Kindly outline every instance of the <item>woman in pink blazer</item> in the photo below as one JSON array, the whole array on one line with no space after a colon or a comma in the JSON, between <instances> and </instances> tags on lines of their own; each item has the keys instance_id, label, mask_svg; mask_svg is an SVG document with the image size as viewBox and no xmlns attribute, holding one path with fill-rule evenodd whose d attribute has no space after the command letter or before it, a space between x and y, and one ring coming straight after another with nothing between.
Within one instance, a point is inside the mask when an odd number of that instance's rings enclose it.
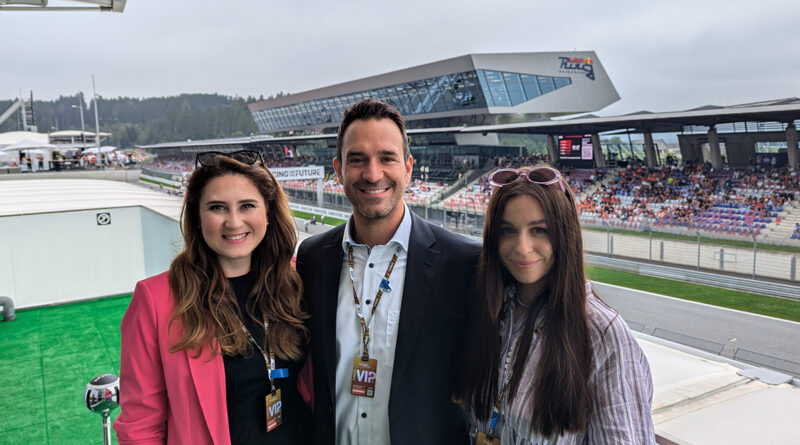
<instances>
[{"instance_id":1,"label":"woman in pink blazer","mask_svg":"<svg viewBox=\"0 0 800 445\"><path fill-rule=\"evenodd\" d=\"M120 444L309 444L313 435L310 411L298 389L298 376L307 351L307 330L302 322L307 318L301 299L302 285L291 263L296 238L295 225L285 195L265 165L259 151L246 150L230 153L208 152L197 154L197 167L189 178L181 220L186 249L172 262L169 271L139 282L121 326L122 348L120 368L121 412L114 425Z\"/></svg>"}]
</instances>

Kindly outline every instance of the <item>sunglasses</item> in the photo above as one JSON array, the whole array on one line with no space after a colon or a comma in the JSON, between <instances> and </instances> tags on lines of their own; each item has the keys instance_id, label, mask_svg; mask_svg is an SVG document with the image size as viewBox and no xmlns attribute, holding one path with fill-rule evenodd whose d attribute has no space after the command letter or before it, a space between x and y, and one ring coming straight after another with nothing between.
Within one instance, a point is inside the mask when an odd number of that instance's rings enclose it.
<instances>
[{"instance_id":1,"label":"sunglasses","mask_svg":"<svg viewBox=\"0 0 800 445\"><path fill-rule=\"evenodd\" d=\"M522 170L507 168L497 170L489 176L489 182L492 187L492 189L510 184L522 177L526 178L530 182L541 185L550 185L556 183L560 185L562 192L566 192L562 176L558 170L550 167L538 167L528 170Z\"/></svg>"},{"instance_id":2,"label":"sunglasses","mask_svg":"<svg viewBox=\"0 0 800 445\"><path fill-rule=\"evenodd\" d=\"M263 165L264 161L260 152L256 150L240 150L226 153L215 151L197 152L195 166L199 165L205 167L211 166L214 160L217 156L221 156L229 158L247 165L254 165L259 159Z\"/></svg>"}]
</instances>

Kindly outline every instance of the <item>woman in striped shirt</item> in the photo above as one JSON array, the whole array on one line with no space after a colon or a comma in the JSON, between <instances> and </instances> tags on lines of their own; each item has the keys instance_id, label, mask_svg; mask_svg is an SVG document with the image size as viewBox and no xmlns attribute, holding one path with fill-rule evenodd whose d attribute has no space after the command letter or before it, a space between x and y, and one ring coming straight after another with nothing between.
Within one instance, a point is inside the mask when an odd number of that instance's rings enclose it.
<instances>
[{"instance_id":1,"label":"woman in striped shirt","mask_svg":"<svg viewBox=\"0 0 800 445\"><path fill-rule=\"evenodd\" d=\"M489 177L493 190L485 218L484 235L470 341L463 373L456 387L455 396L465 407L471 420L470 435L476 444L654 444L655 440L651 416L652 380L646 358L624 321L615 312L596 297L584 275L581 231L573 194L558 171L550 167L539 166L527 169L500 169Z\"/></svg>"}]
</instances>

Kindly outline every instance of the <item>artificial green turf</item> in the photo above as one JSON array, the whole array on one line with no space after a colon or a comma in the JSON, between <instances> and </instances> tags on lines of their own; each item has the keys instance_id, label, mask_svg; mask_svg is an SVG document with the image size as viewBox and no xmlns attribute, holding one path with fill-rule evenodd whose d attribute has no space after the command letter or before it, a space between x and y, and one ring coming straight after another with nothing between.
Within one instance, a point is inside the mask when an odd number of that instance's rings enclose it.
<instances>
[{"instance_id":1,"label":"artificial green turf","mask_svg":"<svg viewBox=\"0 0 800 445\"><path fill-rule=\"evenodd\" d=\"M772 297L689 283L646 276L591 266L587 266L587 275L592 280L655 293L698 302L750 312L795 321L800 321L800 301Z\"/></svg>"},{"instance_id":2,"label":"artificial green turf","mask_svg":"<svg viewBox=\"0 0 800 445\"><path fill-rule=\"evenodd\" d=\"M4 388L0 401L0 444L102 444L101 416L91 412L83 405L83 393L87 383L96 376L107 373L119 374L120 335L119 326L130 301L130 294L85 302L17 311L15 320L0 322L0 388ZM119 414L118 408L111 416Z\"/></svg>"}]
</instances>

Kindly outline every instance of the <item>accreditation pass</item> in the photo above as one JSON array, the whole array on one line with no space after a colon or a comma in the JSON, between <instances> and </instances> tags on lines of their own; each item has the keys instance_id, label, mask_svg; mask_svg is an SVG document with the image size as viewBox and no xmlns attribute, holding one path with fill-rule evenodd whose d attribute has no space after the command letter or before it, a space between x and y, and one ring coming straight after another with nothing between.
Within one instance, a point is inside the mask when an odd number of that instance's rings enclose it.
<instances>
[{"instance_id":1,"label":"accreditation pass","mask_svg":"<svg viewBox=\"0 0 800 445\"><path fill-rule=\"evenodd\" d=\"M355 356L353 364L353 370L351 391L351 395L374 398L374 393L377 374L377 360L373 358L363 360L362 356Z\"/></svg>"}]
</instances>

